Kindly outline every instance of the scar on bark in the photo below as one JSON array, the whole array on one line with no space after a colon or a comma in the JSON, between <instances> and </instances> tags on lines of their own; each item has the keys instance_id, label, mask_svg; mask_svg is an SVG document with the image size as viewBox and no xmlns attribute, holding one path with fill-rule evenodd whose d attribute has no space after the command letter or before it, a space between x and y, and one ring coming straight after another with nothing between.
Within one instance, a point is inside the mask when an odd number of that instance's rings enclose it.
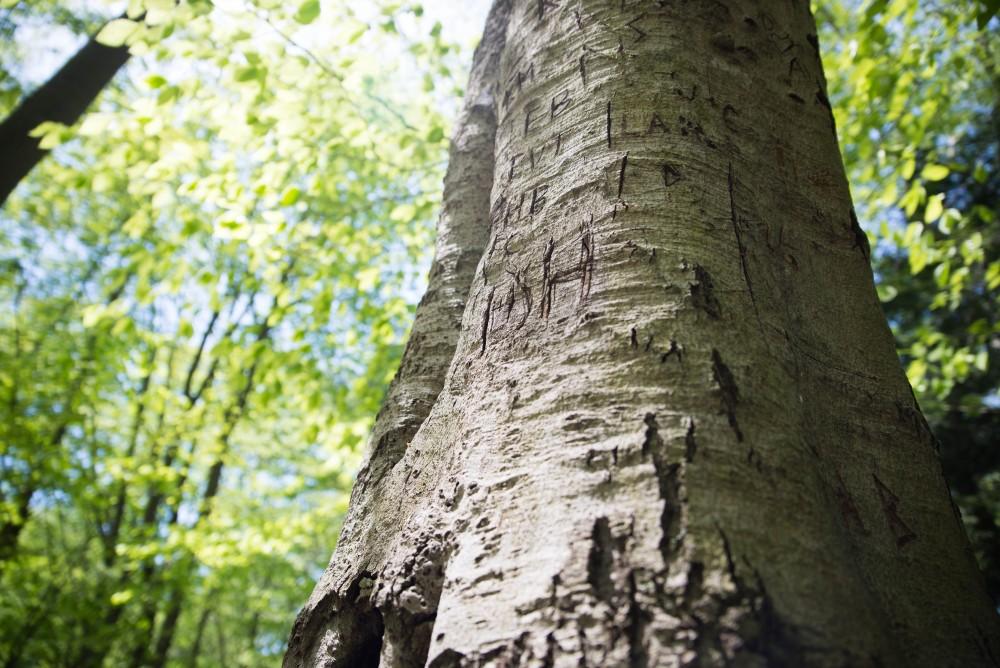
<instances>
[{"instance_id":1,"label":"scar on bark","mask_svg":"<svg viewBox=\"0 0 1000 668\"><path fill-rule=\"evenodd\" d=\"M601 516L595 520L591 534L591 547L588 555L587 570L587 580L597 599L611 604L614 592L614 586L611 579L611 571L613 563L613 541L608 518Z\"/></svg>"},{"instance_id":2,"label":"scar on bark","mask_svg":"<svg viewBox=\"0 0 1000 668\"><path fill-rule=\"evenodd\" d=\"M752 632L743 637L744 644L730 665L744 665L741 655L746 652L752 656L754 666L763 658L762 665L775 666L799 666L811 663L804 658L809 654L829 651L823 644L817 645L805 638L805 634L817 635L813 629L788 623L779 614L759 572L745 555L740 557L742 565L738 567L732 543L720 525L716 521L716 528L721 540L727 571L736 591L721 601L725 608L702 632L719 637L724 630L718 623L730 609L741 609L749 614L754 623L745 627Z\"/></svg>"},{"instance_id":3,"label":"scar on bark","mask_svg":"<svg viewBox=\"0 0 1000 668\"><path fill-rule=\"evenodd\" d=\"M860 530L862 534L867 535L869 534L853 497L848 490L839 470L836 473L836 484L834 488L834 492L838 502L838 506L846 524L854 523Z\"/></svg>"},{"instance_id":4,"label":"scar on bark","mask_svg":"<svg viewBox=\"0 0 1000 668\"><path fill-rule=\"evenodd\" d=\"M826 109L831 130L836 140L836 123L831 104L828 97L823 88L822 83L818 83L815 99L816 103L822 106Z\"/></svg>"},{"instance_id":5,"label":"scar on bark","mask_svg":"<svg viewBox=\"0 0 1000 668\"><path fill-rule=\"evenodd\" d=\"M487 346L487 342L493 299L494 301L495 290L495 286L492 286L488 295L486 304L482 318L481 347L481 355L484 354Z\"/></svg>"},{"instance_id":6,"label":"scar on bark","mask_svg":"<svg viewBox=\"0 0 1000 668\"><path fill-rule=\"evenodd\" d=\"M641 450L643 457L648 456L651 451L654 447L662 446L663 442L658 433L658 425L655 414L651 413L647 413L644 418L644 423L646 426L643 443L642 442Z\"/></svg>"},{"instance_id":7,"label":"scar on bark","mask_svg":"<svg viewBox=\"0 0 1000 668\"><path fill-rule=\"evenodd\" d=\"M555 246L554 240L550 238L545 247L542 258L542 299L538 317L547 318L551 311L554 294L554 288L556 284L570 282L578 278L580 285L579 298L581 303L589 294L591 289L595 260L595 238L592 230L593 214L588 224L581 225L581 241L579 258L576 264L570 267L559 270L554 269L552 260Z\"/></svg>"},{"instance_id":8,"label":"scar on bark","mask_svg":"<svg viewBox=\"0 0 1000 668\"><path fill-rule=\"evenodd\" d=\"M912 387L910 387L910 395L911 401L909 405L901 402L895 402L898 418L912 428L917 437L924 440L934 448L935 452L940 452L940 445L941 445L919 407L919 403Z\"/></svg>"},{"instance_id":9,"label":"scar on bark","mask_svg":"<svg viewBox=\"0 0 1000 668\"><path fill-rule=\"evenodd\" d=\"M667 190L681 180L682 176L677 167L669 163L663 163L661 170L664 186Z\"/></svg>"},{"instance_id":10,"label":"scar on bark","mask_svg":"<svg viewBox=\"0 0 1000 668\"><path fill-rule=\"evenodd\" d=\"M611 148L612 144L612 104L610 100L608 100L606 108L606 137L608 148Z\"/></svg>"},{"instance_id":11,"label":"scar on bark","mask_svg":"<svg viewBox=\"0 0 1000 668\"><path fill-rule=\"evenodd\" d=\"M580 299L583 300L590 292L594 267L594 239L593 232L588 229L582 233L579 266L581 272ZM590 223L593 224L593 215L591 215Z\"/></svg>"},{"instance_id":12,"label":"scar on bark","mask_svg":"<svg viewBox=\"0 0 1000 668\"><path fill-rule=\"evenodd\" d=\"M748 266L748 251L741 230L741 226L743 222L738 213L735 201L735 181L732 163L729 163L728 170L728 186L731 214L731 220L737 243L740 259L741 270L747 287L749 296L759 323L760 318Z\"/></svg>"},{"instance_id":13,"label":"scar on bark","mask_svg":"<svg viewBox=\"0 0 1000 668\"><path fill-rule=\"evenodd\" d=\"M729 53L735 52L736 48L735 42L733 36L725 33L716 33L709 39L711 45L717 49L724 52Z\"/></svg>"},{"instance_id":14,"label":"scar on bark","mask_svg":"<svg viewBox=\"0 0 1000 668\"><path fill-rule=\"evenodd\" d=\"M820 50L817 35L810 33L805 36L806 40L810 45L813 49L816 56L818 57L820 54Z\"/></svg>"},{"instance_id":15,"label":"scar on bark","mask_svg":"<svg viewBox=\"0 0 1000 668\"><path fill-rule=\"evenodd\" d=\"M559 5L553 0L537 0L538 21L544 21L546 10L551 9L558 9Z\"/></svg>"},{"instance_id":16,"label":"scar on bark","mask_svg":"<svg viewBox=\"0 0 1000 668\"><path fill-rule=\"evenodd\" d=\"M617 192L617 199L622 199L626 171L628 159L628 152L626 152L622 159L619 172Z\"/></svg>"},{"instance_id":17,"label":"scar on bark","mask_svg":"<svg viewBox=\"0 0 1000 668\"><path fill-rule=\"evenodd\" d=\"M531 290L524 278L524 271L515 267L515 272L505 268L506 273L512 277L514 281L516 289L520 290L523 299L525 303L525 311L520 321L515 327L515 331L521 329L526 323L532 308L533 303ZM508 317L510 310L508 308ZM512 287L512 295L514 289Z\"/></svg>"},{"instance_id":18,"label":"scar on bark","mask_svg":"<svg viewBox=\"0 0 1000 668\"><path fill-rule=\"evenodd\" d=\"M907 524L900 517L898 508L900 500L898 496L893 493L877 475L873 473L872 475L888 525L896 541L897 547L901 548L915 540L917 536Z\"/></svg>"},{"instance_id":19,"label":"scar on bark","mask_svg":"<svg viewBox=\"0 0 1000 668\"><path fill-rule=\"evenodd\" d=\"M628 28L635 32L637 36L634 41L633 46L647 37L648 33L633 25L645 18L645 13L643 13L634 18L626 24Z\"/></svg>"},{"instance_id":20,"label":"scar on bark","mask_svg":"<svg viewBox=\"0 0 1000 668\"><path fill-rule=\"evenodd\" d=\"M642 449L643 457L651 455L655 473L657 478L659 495L664 505L661 514L661 537L659 543L659 548L665 564L669 564L674 538L678 535L681 515L681 463L669 463L667 460L665 443L659 433L659 426L654 413L647 413L643 419L646 427Z\"/></svg>"},{"instance_id":21,"label":"scar on bark","mask_svg":"<svg viewBox=\"0 0 1000 668\"><path fill-rule=\"evenodd\" d=\"M688 425L685 437L685 461L689 463L693 462L697 449L697 444L695 436L696 427L696 423L693 417L689 417Z\"/></svg>"},{"instance_id":22,"label":"scar on bark","mask_svg":"<svg viewBox=\"0 0 1000 668\"><path fill-rule=\"evenodd\" d=\"M713 319L719 319L721 316L721 307L714 293L714 283L709 273L702 266L695 264L693 268L695 276L695 282L690 285L690 293L693 305L697 308L703 310Z\"/></svg>"},{"instance_id":23,"label":"scar on bark","mask_svg":"<svg viewBox=\"0 0 1000 668\"><path fill-rule=\"evenodd\" d=\"M732 373L719 354L718 350L713 349L712 353L713 367L713 377L721 392L722 407L727 416L729 424L736 436L738 442L743 442L743 434L739 426L736 414L736 407L739 401L739 391Z\"/></svg>"},{"instance_id":24,"label":"scar on bark","mask_svg":"<svg viewBox=\"0 0 1000 668\"><path fill-rule=\"evenodd\" d=\"M505 313L505 323L508 323L515 303L515 292L514 287L512 284L508 289L506 297L504 298L503 309Z\"/></svg>"},{"instance_id":25,"label":"scar on bark","mask_svg":"<svg viewBox=\"0 0 1000 668\"><path fill-rule=\"evenodd\" d=\"M678 344L675 340L670 340L670 345L668 350L660 355L660 362L664 363L672 356L676 356L678 362L683 363L683 347Z\"/></svg>"},{"instance_id":26,"label":"scar on bark","mask_svg":"<svg viewBox=\"0 0 1000 668\"><path fill-rule=\"evenodd\" d=\"M542 258L543 271L542 286L542 299L540 307L540 317L547 318L551 309L553 286L551 278L551 261L555 245L554 239L550 238L545 247Z\"/></svg>"},{"instance_id":27,"label":"scar on bark","mask_svg":"<svg viewBox=\"0 0 1000 668\"><path fill-rule=\"evenodd\" d=\"M852 248L857 248L861 250L862 254L866 260L870 260L870 247L866 233L861 227L853 207L850 210L850 229L853 239L853 243Z\"/></svg>"},{"instance_id":28,"label":"scar on bark","mask_svg":"<svg viewBox=\"0 0 1000 668\"><path fill-rule=\"evenodd\" d=\"M652 619L651 614L640 603L637 597L638 588L636 583L635 570L629 570L628 579L628 585L629 605L627 611L627 621L625 629L625 634L628 641L628 649L629 665L638 668L648 666L649 658L645 640L647 626Z\"/></svg>"}]
</instances>

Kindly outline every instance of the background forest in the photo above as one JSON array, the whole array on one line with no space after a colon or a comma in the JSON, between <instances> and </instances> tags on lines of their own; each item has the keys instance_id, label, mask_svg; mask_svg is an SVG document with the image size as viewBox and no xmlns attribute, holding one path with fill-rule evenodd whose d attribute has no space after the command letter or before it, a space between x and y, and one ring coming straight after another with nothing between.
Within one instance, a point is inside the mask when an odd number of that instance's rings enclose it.
<instances>
[{"instance_id":1,"label":"background forest","mask_svg":"<svg viewBox=\"0 0 1000 668\"><path fill-rule=\"evenodd\" d=\"M488 1L204 0L0 0L0 117L7 115L95 33L103 44L128 46L133 55L80 122L70 127L48 122L34 131L50 154L18 186L0 213L0 666L277 666L292 620L330 556L370 425L397 364L428 267L449 131ZM814 3L834 112L861 225L869 236L879 292L913 388L938 438L945 472L995 599L1000 597L1000 306L1000 44L996 0L822 0Z\"/></svg>"}]
</instances>

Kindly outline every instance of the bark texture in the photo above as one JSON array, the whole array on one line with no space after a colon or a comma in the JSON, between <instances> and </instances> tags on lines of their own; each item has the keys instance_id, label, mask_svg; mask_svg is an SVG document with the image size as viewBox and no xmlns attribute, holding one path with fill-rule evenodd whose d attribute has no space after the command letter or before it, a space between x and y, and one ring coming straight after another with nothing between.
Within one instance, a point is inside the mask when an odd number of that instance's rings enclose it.
<instances>
[{"instance_id":1,"label":"bark texture","mask_svg":"<svg viewBox=\"0 0 1000 668\"><path fill-rule=\"evenodd\" d=\"M40 138L29 136L30 132L43 122L57 122L67 125L73 125L129 58L130 54L128 47L111 47L103 45L91 38L65 65L44 84L25 99L0 125L0 145L3 151L3 158L0 162L0 205L4 202L18 184L49 151L40 147Z\"/></svg>"},{"instance_id":2,"label":"bark texture","mask_svg":"<svg viewBox=\"0 0 1000 668\"><path fill-rule=\"evenodd\" d=\"M998 665L1000 630L938 465L935 443L907 384L873 286L867 243L852 208L819 58L814 22L806 2L643 0L498 0L475 58L468 101L453 144L435 264L404 360L378 420L337 551L292 631L284 666L951 666Z\"/></svg>"}]
</instances>

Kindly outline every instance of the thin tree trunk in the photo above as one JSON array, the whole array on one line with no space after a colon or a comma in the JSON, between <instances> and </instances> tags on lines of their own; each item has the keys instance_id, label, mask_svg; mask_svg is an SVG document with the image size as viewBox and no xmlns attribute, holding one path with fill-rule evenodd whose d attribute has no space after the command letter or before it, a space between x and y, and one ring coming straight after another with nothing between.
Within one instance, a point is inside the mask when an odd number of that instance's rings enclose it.
<instances>
[{"instance_id":1,"label":"thin tree trunk","mask_svg":"<svg viewBox=\"0 0 1000 668\"><path fill-rule=\"evenodd\" d=\"M185 591L182 586L174 586L172 593L173 597L160 625L160 631L148 663L152 668L162 668L166 665L179 618L181 614Z\"/></svg>"},{"instance_id":2,"label":"thin tree trunk","mask_svg":"<svg viewBox=\"0 0 1000 668\"><path fill-rule=\"evenodd\" d=\"M213 612L212 608L207 604L200 617L195 630L195 637L191 647L188 653L188 665L194 668L198 667L201 654L201 648L207 623L209 618ZM213 596L209 596L210 603Z\"/></svg>"},{"instance_id":3,"label":"thin tree trunk","mask_svg":"<svg viewBox=\"0 0 1000 668\"><path fill-rule=\"evenodd\" d=\"M15 511L13 519L5 520L0 526L0 568L17 554L17 551L20 535L30 516L30 506L37 489L32 483L28 483L18 490L13 504Z\"/></svg>"},{"instance_id":4,"label":"thin tree trunk","mask_svg":"<svg viewBox=\"0 0 1000 668\"><path fill-rule=\"evenodd\" d=\"M66 396L64 410L67 416L57 425L47 443L37 443L39 452L55 451L62 446L62 442L76 416L76 404L81 389L95 361L95 350L98 340L97 335L91 332L84 343L85 354L69 386ZM29 478L18 491L14 500L15 514L13 519L4 521L0 526L0 572L5 562L15 557L18 552L18 545L21 533L31 517L31 502L39 491L37 481ZM105 304L109 305L118 299L124 291L130 277L128 277L107 296Z\"/></svg>"},{"instance_id":5,"label":"thin tree trunk","mask_svg":"<svg viewBox=\"0 0 1000 668\"><path fill-rule=\"evenodd\" d=\"M128 490L126 483L124 480L118 482L116 497L110 513L110 518L105 531L102 525L98 526L104 548L104 564L107 569L113 567L117 558L117 545L125 514ZM150 386L157 349L151 348L147 362L149 369L143 377L133 399L136 403L133 418L129 441L125 454L126 459L130 460L134 457L142 429L146 406L146 395Z\"/></svg>"},{"instance_id":6,"label":"thin tree trunk","mask_svg":"<svg viewBox=\"0 0 1000 668\"><path fill-rule=\"evenodd\" d=\"M19 106L0 124L0 145L3 151L3 159L0 163L0 205L4 202L17 185L48 152L40 147L40 138L28 135L32 130L43 122L56 122L71 125L79 119L87 108L128 60L130 55L128 47L110 47L99 43L92 37L66 64L43 85L23 100Z\"/></svg>"},{"instance_id":7,"label":"thin tree trunk","mask_svg":"<svg viewBox=\"0 0 1000 668\"><path fill-rule=\"evenodd\" d=\"M473 68L468 101L453 144L435 265L400 371L375 425L369 460L359 476L337 552L293 628L284 666L740 666L997 665L1000 629L941 474L934 440L912 396L874 290L867 242L853 211L825 89L813 19L805 2L590 0L497 0ZM457 272L446 261L464 251L481 255L476 271ZM466 294L461 322L434 317L447 304L456 314Z\"/></svg>"},{"instance_id":8,"label":"thin tree trunk","mask_svg":"<svg viewBox=\"0 0 1000 668\"><path fill-rule=\"evenodd\" d=\"M40 602L34 606L31 612L25 615L27 619L13 638L8 655L5 659L3 668L17 668L22 665L23 654L36 634L43 628L43 622L53 611L56 605L56 600L60 593L60 589L50 585L40 598Z\"/></svg>"},{"instance_id":9,"label":"thin tree trunk","mask_svg":"<svg viewBox=\"0 0 1000 668\"><path fill-rule=\"evenodd\" d=\"M223 666L229 665L227 654L225 633L224 632L220 615L214 615L214 623L216 634L216 646L218 658L218 665Z\"/></svg>"},{"instance_id":10,"label":"thin tree trunk","mask_svg":"<svg viewBox=\"0 0 1000 668\"><path fill-rule=\"evenodd\" d=\"M244 382L234 402L225 412L222 432L219 439L219 449L216 459L210 467L205 489L201 497L198 515L190 530L195 528L211 514L214 500L219 493L225 458L228 453L233 432L246 413L248 401L253 389L260 359L255 359L244 372ZM162 668L166 665L176 632L177 624L182 613L186 591L183 584L175 584L148 662L151 668ZM272 317L279 313L277 298L260 325L254 344L259 344L269 339L273 322ZM133 656L140 660L135 665L144 664L150 639L136 646ZM190 574L196 564L193 557L189 556L178 567L181 574ZM181 491L178 487L178 501L168 522L171 526L177 523ZM285 285L292 268L291 263L283 275L281 283ZM181 583L186 582L187 577L183 575L176 579Z\"/></svg>"},{"instance_id":11,"label":"thin tree trunk","mask_svg":"<svg viewBox=\"0 0 1000 668\"><path fill-rule=\"evenodd\" d=\"M255 656L257 651L256 642L259 630L260 617L261 613L259 609L253 613L248 629L248 644L247 642L249 656ZM241 662L241 667L245 668L250 665L248 662Z\"/></svg>"},{"instance_id":12,"label":"thin tree trunk","mask_svg":"<svg viewBox=\"0 0 1000 668\"><path fill-rule=\"evenodd\" d=\"M194 378L203 359L207 341L218 320L218 313L214 311L202 335L195 353L184 375L183 394L187 400L186 411L194 409L207 389L213 385L219 359L213 359L201 382L195 383ZM145 629L136 632L127 652L133 667L147 663L149 650L154 638L158 600L146 597L139 616L146 621ZM86 643L76 661L81 668L87 668L103 664L114 643L114 638L98 637ZM157 647L165 643L164 652L155 651L155 656L165 656L172 642L175 626L180 614L183 595L179 587L175 587L174 598L164 620L174 619L172 623L161 627L161 639L157 641ZM241 418L245 409L252 374L232 406L226 410L225 431L220 442L223 449L228 448L228 441L237 420ZM150 531L159 520L161 506L166 493L154 485L149 491L140 525ZM177 523L181 495L190 470L185 466L175 484L178 499L169 511L167 523L170 527ZM125 611L125 606L113 606L105 604L105 613L101 616L103 628L113 628ZM142 586L148 589L153 586L158 571L152 561L142 563L141 574ZM167 468L173 464L177 446L172 443L167 447L162 459L162 465ZM127 568L118 577L116 588L123 587L136 573ZM260 342L270 333L266 316L255 339ZM222 339L229 338L237 329L242 314L223 332ZM154 433L162 433L165 415L161 409ZM173 365L173 349L167 363L168 371L165 383L169 386ZM150 450L150 457L153 462L160 456L155 444ZM175 432L166 439L171 441L178 436Z\"/></svg>"}]
</instances>

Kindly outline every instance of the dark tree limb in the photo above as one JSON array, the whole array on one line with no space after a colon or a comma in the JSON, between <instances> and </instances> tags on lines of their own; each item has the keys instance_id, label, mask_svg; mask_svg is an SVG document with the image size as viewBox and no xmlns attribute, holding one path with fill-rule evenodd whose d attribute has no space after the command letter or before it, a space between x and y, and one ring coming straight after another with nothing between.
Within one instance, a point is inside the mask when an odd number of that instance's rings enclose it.
<instances>
[{"instance_id":1,"label":"dark tree limb","mask_svg":"<svg viewBox=\"0 0 1000 668\"><path fill-rule=\"evenodd\" d=\"M0 205L4 202L18 184L49 151L40 147L41 138L30 136L30 132L43 122L56 122L68 125L74 124L131 56L127 46L111 47L101 44L93 36L55 75L25 99L0 125L0 146L3 158L0 162Z\"/></svg>"}]
</instances>

